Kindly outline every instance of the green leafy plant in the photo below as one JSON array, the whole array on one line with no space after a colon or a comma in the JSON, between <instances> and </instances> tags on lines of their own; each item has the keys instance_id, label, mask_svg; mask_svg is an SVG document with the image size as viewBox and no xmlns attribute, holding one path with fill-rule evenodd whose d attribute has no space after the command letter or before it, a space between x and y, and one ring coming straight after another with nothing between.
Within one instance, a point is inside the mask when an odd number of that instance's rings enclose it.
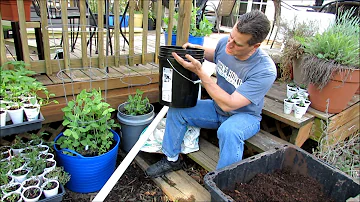
<instances>
[{"instance_id":1,"label":"green leafy plant","mask_svg":"<svg viewBox=\"0 0 360 202\"><path fill-rule=\"evenodd\" d=\"M0 174L0 186L2 186L8 184L10 182L9 177L7 174L2 174L4 173Z\"/></svg>"},{"instance_id":2,"label":"green leafy plant","mask_svg":"<svg viewBox=\"0 0 360 202\"><path fill-rule=\"evenodd\" d=\"M21 149L26 147L27 146L22 140L20 136L16 136L14 141L13 142L11 147L14 149Z\"/></svg>"},{"instance_id":3,"label":"green leafy plant","mask_svg":"<svg viewBox=\"0 0 360 202\"><path fill-rule=\"evenodd\" d=\"M62 109L65 115L64 120L62 124L67 127L62 136L57 140L56 144L62 148L73 150L85 156L93 156L100 155L108 151L113 141L113 134L109 129L120 126L111 118L111 112L115 111L115 109L111 108L109 104L104 101L101 95L101 90L94 89L90 92L87 92L84 88L77 96L75 100L69 101L67 106Z\"/></svg>"},{"instance_id":4,"label":"green leafy plant","mask_svg":"<svg viewBox=\"0 0 360 202\"><path fill-rule=\"evenodd\" d=\"M31 76L35 76L36 72L29 70L25 68L28 64L22 61L9 61L0 67L1 71L1 87L0 94L3 99L15 103L14 109L18 108L23 105L23 100L27 97L26 101L34 105L38 99L41 106L43 106L52 103L59 103L55 100L49 102L50 98L55 96L55 94L49 93L44 85ZM44 99L36 95L41 92L46 95ZM11 69L4 69L5 65L10 65Z\"/></svg>"},{"instance_id":5,"label":"green leafy plant","mask_svg":"<svg viewBox=\"0 0 360 202\"><path fill-rule=\"evenodd\" d=\"M4 201L9 202L15 202L20 200L21 198L21 197L20 193L14 192L12 193L5 198Z\"/></svg>"},{"instance_id":6,"label":"green leafy plant","mask_svg":"<svg viewBox=\"0 0 360 202\"><path fill-rule=\"evenodd\" d=\"M293 103L292 98L287 98L286 101L292 103Z\"/></svg>"},{"instance_id":7,"label":"green leafy plant","mask_svg":"<svg viewBox=\"0 0 360 202\"><path fill-rule=\"evenodd\" d=\"M297 86L294 82L291 82L287 85L292 88L293 88Z\"/></svg>"},{"instance_id":8,"label":"green leafy plant","mask_svg":"<svg viewBox=\"0 0 360 202\"><path fill-rule=\"evenodd\" d=\"M63 167L56 167L53 170L45 174L45 178L50 179L57 179L60 184L65 185L70 179L70 174L65 171Z\"/></svg>"},{"instance_id":9,"label":"green leafy plant","mask_svg":"<svg viewBox=\"0 0 360 202\"><path fill-rule=\"evenodd\" d=\"M150 110L150 106L148 97L142 98L143 92L137 88L136 93L134 96L129 95L127 102L127 103L124 108L125 108L125 113L129 115L134 115L134 116L138 115L142 115L148 113Z\"/></svg>"},{"instance_id":10,"label":"green leafy plant","mask_svg":"<svg viewBox=\"0 0 360 202\"><path fill-rule=\"evenodd\" d=\"M299 87L304 90L308 89L307 88L307 85L305 84L300 84Z\"/></svg>"},{"instance_id":11,"label":"green leafy plant","mask_svg":"<svg viewBox=\"0 0 360 202\"><path fill-rule=\"evenodd\" d=\"M308 38L302 43L306 54L303 64L304 80L305 83L311 83L321 89L328 83L334 71L335 72L344 72L348 74L354 69L360 69L360 64L359 55L360 47L359 38L360 30L359 26L360 20L359 16L353 17L354 9L350 9L339 13L337 21L321 34L317 34L313 37Z\"/></svg>"},{"instance_id":12,"label":"green leafy plant","mask_svg":"<svg viewBox=\"0 0 360 202\"><path fill-rule=\"evenodd\" d=\"M25 160L22 156L18 155L14 156L10 159L10 165L12 169L13 170L19 168L24 165L26 161Z\"/></svg>"},{"instance_id":13,"label":"green leafy plant","mask_svg":"<svg viewBox=\"0 0 360 202\"><path fill-rule=\"evenodd\" d=\"M301 107L305 107L304 101L302 99L297 105Z\"/></svg>"},{"instance_id":14,"label":"green leafy plant","mask_svg":"<svg viewBox=\"0 0 360 202\"><path fill-rule=\"evenodd\" d=\"M199 8L195 7L192 8L191 16L190 31L189 30L190 35L198 37L205 36L210 36L210 35L212 32L213 24L210 23L204 15L197 28L196 19L196 15ZM172 33L176 33L177 32L177 28L176 23L178 20L179 14L176 12L175 12L173 17L175 22L174 21ZM167 32L168 32L169 21L169 17L166 17L162 19L167 26L163 29Z\"/></svg>"}]
</instances>

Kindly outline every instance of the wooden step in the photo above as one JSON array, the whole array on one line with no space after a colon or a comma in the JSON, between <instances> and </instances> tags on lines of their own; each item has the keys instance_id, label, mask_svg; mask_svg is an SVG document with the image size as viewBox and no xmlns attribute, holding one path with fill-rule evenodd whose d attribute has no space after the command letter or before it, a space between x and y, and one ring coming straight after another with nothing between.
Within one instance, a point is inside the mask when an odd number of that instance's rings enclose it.
<instances>
[{"instance_id":1,"label":"wooden step","mask_svg":"<svg viewBox=\"0 0 360 202\"><path fill-rule=\"evenodd\" d=\"M167 195L171 201L211 201L211 197L209 192L202 186L191 177L183 170L179 170L177 171L171 172L161 177L153 178L153 180L163 191ZM140 152L135 159L136 163L140 166L142 170L146 170L149 166L148 162L145 159Z\"/></svg>"},{"instance_id":2,"label":"wooden step","mask_svg":"<svg viewBox=\"0 0 360 202\"><path fill-rule=\"evenodd\" d=\"M200 150L187 154L194 161L205 169L209 171L215 170L219 157L219 148L209 142L203 138L200 138L199 142L199 146ZM245 141L246 145L250 147L259 152L263 152L271 149L272 148L278 147L285 144L291 144L265 131L260 130L256 135Z\"/></svg>"}]
</instances>

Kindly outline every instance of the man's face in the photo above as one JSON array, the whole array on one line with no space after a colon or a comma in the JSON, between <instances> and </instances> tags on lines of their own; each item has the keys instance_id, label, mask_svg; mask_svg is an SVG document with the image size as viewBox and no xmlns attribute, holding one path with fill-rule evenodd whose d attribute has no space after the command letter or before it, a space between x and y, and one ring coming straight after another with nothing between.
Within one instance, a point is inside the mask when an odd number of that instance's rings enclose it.
<instances>
[{"instance_id":1,"label":"man's face","mask_svg":"<svg viewBox=\"0 0 360 202\"><path fill-rule=\"evenodd\" d=\"M257 44L250 46L247 42L253 37L249 34L243 34L237 31L236 25L235 25L230 33L226 46L226 53L230 55L232 55L238 58L239 59L247 59L259 45Z\"/></svg>"}]
</instances>

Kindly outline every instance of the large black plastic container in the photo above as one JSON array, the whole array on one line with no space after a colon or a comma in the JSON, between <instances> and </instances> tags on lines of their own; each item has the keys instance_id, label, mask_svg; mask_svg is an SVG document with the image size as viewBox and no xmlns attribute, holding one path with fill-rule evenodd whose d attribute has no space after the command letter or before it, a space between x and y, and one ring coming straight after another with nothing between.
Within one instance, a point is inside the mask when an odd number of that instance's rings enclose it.
<instances>
[{"instance_id":1,"label":"large black plastic container","mask_svg":"<svg viewBox=\"0 0 360 202\"><path fill-rule=\"evenodd\" d=\"M178 46L161 46L159 56L159 85L159 102L164 105L177 108L187 108L196 106L198 96L199 88L199 84L192 82L194 81L198 81L199 79L197 75L181 66L174 58L171 53L176 52L181 58L186 59L184 54L189 54L202 63L204 59L204 50L200 49L192 48L183 49L182 47Z\"/></svg>"},{"instance_id":2,"label":"large black plastic container","mask_svg":"<svg viewBox=\"0 0 360 202\"><path fill-rule=\"evenodd\" d=\"M284 146L283 148L275 149L262 153L228 166L222 169L207 174L204 179L206 188L208 189L211 195L212 201L234 201L231 197L225 194L222 190L233 190L236 183L248 183L257 173L272 173L278 169L289 168L293 171L316 180L323 186L323 190L326 195L338 202L347 200L348 198L356 196L360 193L360 184L356 183L353 179L349 177L344 173L337 169L330 166L303 150L295 146Z\"/></svg>"}]
</instances>

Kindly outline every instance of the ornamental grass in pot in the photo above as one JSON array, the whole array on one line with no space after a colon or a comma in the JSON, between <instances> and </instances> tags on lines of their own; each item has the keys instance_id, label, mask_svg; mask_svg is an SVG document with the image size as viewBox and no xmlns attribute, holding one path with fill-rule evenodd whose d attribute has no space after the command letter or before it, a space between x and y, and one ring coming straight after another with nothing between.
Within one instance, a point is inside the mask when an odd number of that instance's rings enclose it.
<instances>
[{"instance_id":1,"label":"ornamental grass in pot","mask_svg":"<svg viewBox=\"0 0 360 202\"><path fill-rule=\"evenodd\" d=\"M120 141L120 136L111 128L119 127L111 117L111 113L116 110L111 108L109 104L105 102L101 95L101 90L94 89L88 92L84 88L76 97L76 99L68 102L67 106L62 109L64 113L64 120L62 124L66 126L66 130L55 138L54 143L54 148L56 152L56 157L57 164L64 167L65 171L72 176L67 186L71 191L83 193L99 191L111 175L115 168L118 148Z\"/></svg>"},{"instance_id":2,"label":"ornamental grass in pot","mask_svg":"<svg viewBox=\"0 0 360 202\"><path fill-rule=\"evenodd\" d=\"M359 26L360 20L359 16L353 16L354 9L350 9L343 12L339 13L337 21L321 34L317 34L313 37L306 38L303 44L305 54L302 65L304 76L304 83L309 83L308 88L309 97L311 102L311 107L324 112L333 113L337 113L345 109L348 103L352 98L359 86L359 79L360 75L359 68L360 63L359 58L359 38L360 30Z\"/></svg>"}]
</instances>

